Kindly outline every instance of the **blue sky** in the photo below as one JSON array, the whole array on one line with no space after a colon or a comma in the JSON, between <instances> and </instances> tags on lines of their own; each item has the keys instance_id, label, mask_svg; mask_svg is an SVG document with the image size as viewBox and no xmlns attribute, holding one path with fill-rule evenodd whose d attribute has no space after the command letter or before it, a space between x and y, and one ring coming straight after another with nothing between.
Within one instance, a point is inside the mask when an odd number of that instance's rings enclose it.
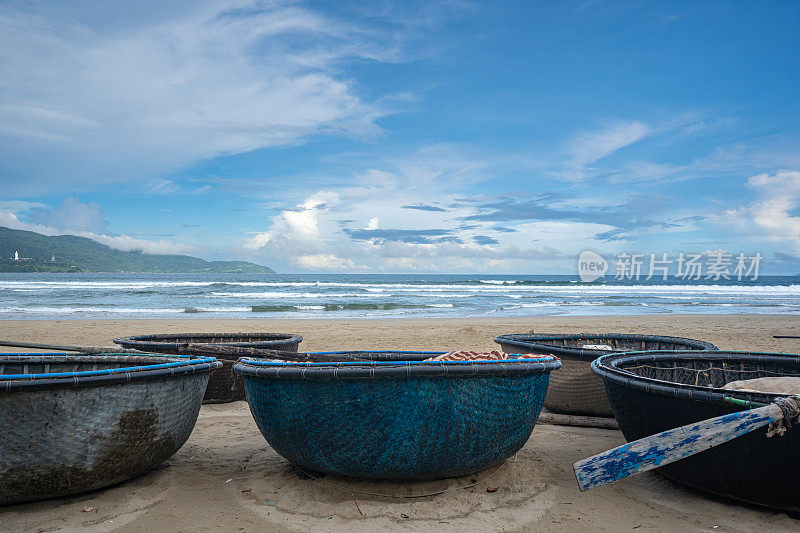
<instances>
[{"instance_id":1,"label":"blue sky","mask_svg":"<svg viewBox=\"0 0 800 533\"><path fill-rule=\"evenodd\" d=\"M43 232L84 234L117 248L256 261L284 272L419 272L574 273L577 254L588 247L603 254L704 252L718 249L764 255L765 273L800 273L800 33L800 4L792 2L318 2L3 2L0 10L0 225Z\"/></svg>"}]
</instances>

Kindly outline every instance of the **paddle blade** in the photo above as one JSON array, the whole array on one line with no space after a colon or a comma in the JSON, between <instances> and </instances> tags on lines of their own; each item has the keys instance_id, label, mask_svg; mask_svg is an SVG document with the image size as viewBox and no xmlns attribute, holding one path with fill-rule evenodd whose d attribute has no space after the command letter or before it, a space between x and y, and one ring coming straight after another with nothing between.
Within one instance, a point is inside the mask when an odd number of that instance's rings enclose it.
<instances>
[{"instance_id":1,"label":"paddle blade","mask_svg":"<svg viewBox=\"0 0 800 533\"><path fill-rule=\"evenodd\" d=\"M777 405L771 404L764 407L725 415L662 432L618 447L580 461L574 464L574 471L581 490L585 491L642 472L677 461L733 439L783 418L783 413Z\"/></svg>"}]
</instances>

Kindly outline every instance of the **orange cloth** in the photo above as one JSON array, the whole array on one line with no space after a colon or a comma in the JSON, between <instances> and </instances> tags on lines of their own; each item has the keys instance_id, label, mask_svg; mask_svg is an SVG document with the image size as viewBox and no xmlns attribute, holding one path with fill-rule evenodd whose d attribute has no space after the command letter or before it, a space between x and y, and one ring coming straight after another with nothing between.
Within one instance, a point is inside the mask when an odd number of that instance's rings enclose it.
<instances>
[{"instance_id":1,"label":"orange cloth","mask_svg":"<svg viewBox=\"0 0 800 533\"><path fill-rule=\"evenodd\" d=\"M460 361L483 360L502 360L527 358L529 354L513 354L513 356L503 352L495 350L491 352L457 351L451 352L427 359L427 361Z\"/></svg>"}]
</instances>

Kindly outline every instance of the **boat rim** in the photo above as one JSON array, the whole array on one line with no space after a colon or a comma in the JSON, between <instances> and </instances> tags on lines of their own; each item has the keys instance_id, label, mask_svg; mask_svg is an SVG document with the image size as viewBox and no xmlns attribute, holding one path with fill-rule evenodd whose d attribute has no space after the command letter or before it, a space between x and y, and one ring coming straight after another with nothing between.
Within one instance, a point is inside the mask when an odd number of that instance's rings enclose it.
<instances>
[{"instance_id":1,"label":"boat rim","mask_svg":"<svg viewBox=\"0 0 800 533\"><path fill-rule=\"evenodd\" d=\"M688 361L700 359L720 362L787 363L800 364L800 355L787 353L733 351L661 350L651 351L623 352L604 355L591 362L591 369L605 380L639 391L710 403L728 405L724 397L735 397L765 403L771 403L790 394L751 392L675 382L642 376L619 367L628 363L641 363L665 361Z\"/></svg>"},{"instance_id":2,"label":"boat rim","mask_svg":"<svg viewBox=\"0 0 800 533\"><path fill-rule=\"evenodd\" d=\"M304 339L301 335L290 333L252 332L238 332L236 333L187 333L165 334L151 334L114 338L113 342L120 345L145 346L179 345L190 343L181 338L208 339L206 340L193 340L191 344L221 344L225 345L254 344L268 345L273 344L289 344L300 343ZM227 336L232 337L240 336L245 337L252 337L252 340L231 341L213 340Z\"/></svg>"},{"instance_id":3,"label":"boat rim","mask_svg":"<svg viewBox=\"0 0 800 533\"><path fill-rule=\"evenodd\" d=\"M0 374L0 391L8 391L22 389L74 388L92 384L110 384L211 371L223 365L213 357L198 357L179 355L143 354L125 355L111 353L86 355L60 352L56 353L0 353L0 363L26 363L44 364L51 363L132 362L148 360L149 364L105 369L64 372L15 374ZM163 363L153 362L162 359L168 361Z\"/></svg>"},{"instance_id":4,"label":"boat rim","mask_svg":"<svg viewBox=\"0 0 800 533\"><path fill-rule=\"evenodd\" d=\"M604 350L587 349L547 344L547 341L575 339L604 339L667 342L679 342L688 346L692 346L697 351L716 351L718 347L708 342L690 338L670 336L621 333L584 333L570 334L535 333L515 334L505 334L494 338L494 342L534 350L538 349L573 358L578 358L590 362L599 355L610 353Z\"/></svg>"},{"instance_id":5,"label":"boat rim","mask_svg":"<svg viewBox=\"0 0 800 533\"><path fill-rule=\"evenodd\" d=\"M548 373L561 367L560 359L550 354L534 358L521 358L494 360L466 360L436 361L418 360L315 362L301 362L268 360L249 358L242 358L234 366L234 372L247 376L278 378L288 377L311 378L350 378L450 376L522 375L527 374ZM363 351L309 352L308 355L321 355L386 353L442 355L449 352L441 351L415 351L365 350Z\"/></svg>"}]
</instances>

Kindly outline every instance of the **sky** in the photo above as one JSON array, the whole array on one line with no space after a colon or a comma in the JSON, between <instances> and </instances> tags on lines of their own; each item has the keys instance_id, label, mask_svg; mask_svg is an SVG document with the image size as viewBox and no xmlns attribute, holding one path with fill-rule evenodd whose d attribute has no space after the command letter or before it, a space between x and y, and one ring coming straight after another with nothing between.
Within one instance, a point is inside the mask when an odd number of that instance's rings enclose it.
<instances>
[{"instance_id":1,"label":"sky","mask_svg":"<svg viewBox=\"0 0 800 533\"><path fill-rule=\"evenodd\" d=\"M146 1L61 0L50 2L0 2L0 226L57 234L81 234L118 249L253 261L281 272L410 272L575 274L578 253L589 249L608 257L623 253L761 253L763 273L800 273L800 6L799 2L693 1L434 2Z\"/></svg>"}]
</instances>

